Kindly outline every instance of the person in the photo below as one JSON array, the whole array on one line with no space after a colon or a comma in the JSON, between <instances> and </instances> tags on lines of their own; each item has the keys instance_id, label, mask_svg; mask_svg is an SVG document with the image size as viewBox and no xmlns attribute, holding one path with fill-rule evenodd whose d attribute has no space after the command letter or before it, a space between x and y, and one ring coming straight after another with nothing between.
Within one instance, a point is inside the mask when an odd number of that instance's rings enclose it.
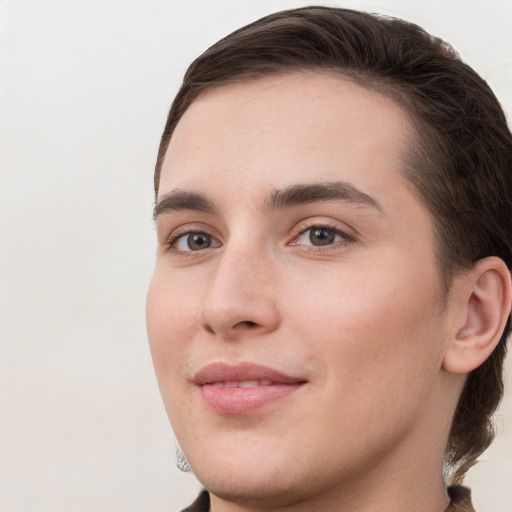
<instances>
[{"instance_id":1,"label":"person","mask_svg":"<svg viewBox=\"0 0 512 512\"><path fill-rule=\"evenodd\" d=\"M503 394L503 364L510 325L512 246L512 138L501 107L488 85L444 42L409 22L347 9L308 7L274 13L238 30L213 45L193 62L173 103L161 141L155 172L155 214L158 242L156 263L147 298L148 335L156 374L170 421L190 468L206 488L188 511L234 512L271 511L432 512L474 510L463 477L493 440L492 416Z\"/></svg>"}]
</instances>

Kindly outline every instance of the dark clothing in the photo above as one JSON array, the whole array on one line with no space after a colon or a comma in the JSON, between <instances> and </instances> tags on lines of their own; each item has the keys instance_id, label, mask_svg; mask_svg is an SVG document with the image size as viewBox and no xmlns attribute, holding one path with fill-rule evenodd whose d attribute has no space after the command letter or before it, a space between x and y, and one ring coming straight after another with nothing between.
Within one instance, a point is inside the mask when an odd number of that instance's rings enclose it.
<instances>
[{"instance_id":1,"label":"dark clothing","mask_svg":"<svg viewBox=\"0 0 512 512\"><path fill-rule=\"evenodd\" d=\"M471 494L469 489L462 486L452 486L448 488L448 493L451 499L451 503L446 512L475 512L471 500Z\"/></svg>"},{"instance_id":2,"label":"dark clothing","mask_svg":"<svg viewBox=\"0 0 512 512\"><path fill-rule=\"evenodd\" d=\"M209 512L210 508L210 500L208 491L203 490L195 501L192 505L182 510L182 512Z\"/></svg>"},{"instance_id":3,"label":"dark clothing","mask_svg":"<svg viewBox=\"0 0 512 512\"><path fill-rule=\"evenodd\" d=\"M448 493L451 499L450 505L445 512L475 512L471 502L470 490L461 486L453 486L448 488ZM208 491L203 490L199 496L193 504L182 511L183 512L209 512L210 508L210 500Z\"/></svg>"}]
</instances>

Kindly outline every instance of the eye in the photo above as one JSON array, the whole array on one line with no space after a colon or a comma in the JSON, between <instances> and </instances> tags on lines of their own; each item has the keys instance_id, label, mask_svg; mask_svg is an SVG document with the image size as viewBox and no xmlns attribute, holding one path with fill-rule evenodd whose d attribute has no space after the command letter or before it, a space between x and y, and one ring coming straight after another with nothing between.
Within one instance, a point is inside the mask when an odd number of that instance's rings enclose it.
<instances>
[{"instance_id":1,"label":"eye","mask_svg":"<svg viewBox=\"0 0 512 512\"><path fill-rule=\"evenodd\" d=\"M354 240L350 236L335 228L327 226L313 226L301 232L293 245L307 245L319 247L332 245L338 242L346 242Z\"/></svg>"},{"instance_id":2,"label":"eye","mask_svg":"<svg viewBox=\"0 0 512 512\"><path fill-rule=\"evenodd\" d=\"M213 247L220 247L222 244L212 236L207 233L197 231L199 232L189 232L175 237L170 240L169 243L170 248L176 251L183 252L199 251Z\"/></svg>"}]
</instances>

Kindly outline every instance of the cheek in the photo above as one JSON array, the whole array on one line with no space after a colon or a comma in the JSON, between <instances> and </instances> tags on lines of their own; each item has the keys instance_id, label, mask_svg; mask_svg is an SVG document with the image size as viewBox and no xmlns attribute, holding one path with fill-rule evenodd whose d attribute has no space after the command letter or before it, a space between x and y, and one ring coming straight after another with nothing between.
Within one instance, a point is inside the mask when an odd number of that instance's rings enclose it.
<instances>
[{"instance_id":1,"label":"cheek","mask_svg":"<svg viewBox=\"0 0 512 512\"><path fill-rule=\"evenodd\" d=\"M394 283L375 282L378 276L374 274L355 280L338 276L337 287L327 286L320 280L306 297L295 289L289 304L294 312L296 332L308 341L310 358L320 359L325 363L324 374L318 377L319 390L313 415L321 426L315 439L325 436L325 425L330 425L328 435L345 439L343 450L367 450L360 443L376 447L390 445L398 440L423 413L423 408L433 400L434 386L441 364L442 356L441 330L435 290L427 280L422 286L409 275L404 275ZM333 448L330 442L325 445L325 458ZM362 437L360 432L366 432L372 440ZM318 447L312 445L309 449L318 451Z\"/></svg>"},{"instance_id":2,"label":"cheek","mask_svg":"<svg viewBox=\"0 0 512 512\"><path fill-rule=\"evenodd\" d=\"M440 366L442 357L442 345L441 316L439 312L439 297L434 268L424 272L409 268L405 260L402 266L386 267L385 263L375 266L365 265L365 272L359 272L356 268L346 269L342 272L331 271L328 277L323 275L310 276L308 293L300 293L296 285L289 293L289 310L294 317L296 325L302 325L316 351L329 365L335 381L345 380L350 386L358 387L386 382L399 384L416 372L422 372L428 377Z\"/></svg>"},{"instance_id":3,"label":"cheek","mask_svg":"<svg viewBox=\"0 0 512 512\"><path fill-rule=\"evenodd\" d=\"M190 345L190 341L194 335L198 316L197 301L193 294L179 293L175 283L161 275L157 269L152 279L147 295L146 310L148 337L156 374L159 380L166 374L177 375L177 371L182 365L186 358L186 353Z\"/></svg>"},{"instance_id":4,"label":"cheek","mask_svg":"<svg viewBox=\"0 0 512 512\"><path fill-rule=\"evenodd\" d=\"M197 313L196 302L190 294L179 293L174 280L169 279L159 273L157 268L150 285L147 297L146 312L148 336L154 368L164 405L172 425L176 430L176 418L189 418L193 416L188 398L189 390L182 377L186 371L185 367L190 357L190 353L196 331L196 326ZM177 435L181 432L178 427Z\"/></svg>"}]
</instances>

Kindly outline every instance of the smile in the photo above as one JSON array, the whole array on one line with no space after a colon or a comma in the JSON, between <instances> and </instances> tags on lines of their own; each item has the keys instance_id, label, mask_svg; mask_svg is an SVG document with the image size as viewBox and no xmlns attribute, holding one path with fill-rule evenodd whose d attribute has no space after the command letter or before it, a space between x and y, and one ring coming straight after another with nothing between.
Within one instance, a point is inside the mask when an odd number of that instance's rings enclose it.
<instances>
[{"instance_id":1,"label":"smile","mask_svg":"<svg viewBox=\"0 0 512 512\"><path fill-rule=\"evenodd\" d=\"M199 386L202 398L205 404L210 410L223 415L240 415L250 413L278 400L286 397L293 393L306 383L304 379L292 377L267 367L250 363L244 363L234 366L221 363L213 363L199 371L194 378L194 383Z\"/></svg>"}]
</instances>

